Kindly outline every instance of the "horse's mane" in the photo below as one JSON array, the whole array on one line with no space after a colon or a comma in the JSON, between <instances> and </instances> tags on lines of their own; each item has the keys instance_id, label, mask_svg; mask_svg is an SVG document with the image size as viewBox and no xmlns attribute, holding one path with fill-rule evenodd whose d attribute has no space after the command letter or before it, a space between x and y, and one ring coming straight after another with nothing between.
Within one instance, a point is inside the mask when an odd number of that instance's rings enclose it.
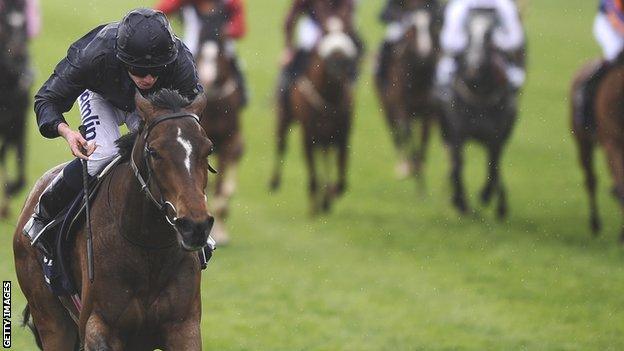
<instances>
[{"instance_id":1,"label":"horse's mane","mask_svg":"<svg viewBox=\"0 0 624 351\"><path fill-rule=\"evenodd\" d=\"M188 106L190 102L187 98L183 97L177 90L165 89L161 89L156 92L148 96L147 100L155 107L162 109L170 110L174 112L178 112L184 107ZM133 148L137 138L141 134L144 124L142 122L137 130L126 134L117 139L115 143L119 150L119 154L122 158L123 162L129 160Z\"/></svg>"},{"instance_id":2,"label":"horse's mane","mask_svg":"<svg viewBox=\"0 0 624 351\"><path fill-rule=\"evenodd\" d=\"M158 108L170 110L174 112L178 112L182 108L189 105L190 101L179 93L177 90L165 89L161 89L156 92L148 96L147 99L152 105Z\"/></svg>"}]
</instances>

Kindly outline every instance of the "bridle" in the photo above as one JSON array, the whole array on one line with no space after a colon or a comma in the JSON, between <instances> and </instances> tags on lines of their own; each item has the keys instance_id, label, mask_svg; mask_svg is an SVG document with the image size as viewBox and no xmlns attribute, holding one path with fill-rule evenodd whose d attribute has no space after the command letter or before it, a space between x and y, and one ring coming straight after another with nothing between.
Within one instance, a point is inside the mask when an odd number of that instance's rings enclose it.
<instances>
[{"instance_id":1,"label":"bridle","mask_svg":"<svg viewBox=\"0 0 624 351\"><path fill-rule=\"evenodd\" d=\"M144 165L148 176L144 179L134 159L134 150L132 151L130 159L130 164L134 174L141 187L141 190L151 201L164 216L167 222L175 229L175 223L177 219L177 210L173 204L162 197L162 192L156 183L153 184L158 190L160 197L156 198L150 188L153 171L149 161L150 147L149 149L148 137L155 126L165 121L174 119L191 118L200 126L199 121L199 117L193 113L182 111L168 114L158 117L145 126L143 131L140 136L143 138L143 150L142 150ZM209 164L208 168L211 173L217 173Z\"/></svg>"}]
</instances>

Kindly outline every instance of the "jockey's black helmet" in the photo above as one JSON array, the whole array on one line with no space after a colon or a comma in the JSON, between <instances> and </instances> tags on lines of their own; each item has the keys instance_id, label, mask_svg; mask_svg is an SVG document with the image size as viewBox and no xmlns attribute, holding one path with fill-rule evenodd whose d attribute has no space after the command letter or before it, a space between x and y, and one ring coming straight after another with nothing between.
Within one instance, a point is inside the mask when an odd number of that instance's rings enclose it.
<instances>
[{"instance_id":1,"label":"jockey's black helmet","mask_svg":"<svg viewBox=\"0 0 624 351\"><path fill-rule=\"evenodd\" d=\"M151 9L144 8L140 8L131 11L122 19L118 27L116 43L116 54L117 58L128 66L148 68L164 66L172 62L177 58L178 50L173 32L169 23L166 17L162 12Z\"/></svg>"}]
</instances>

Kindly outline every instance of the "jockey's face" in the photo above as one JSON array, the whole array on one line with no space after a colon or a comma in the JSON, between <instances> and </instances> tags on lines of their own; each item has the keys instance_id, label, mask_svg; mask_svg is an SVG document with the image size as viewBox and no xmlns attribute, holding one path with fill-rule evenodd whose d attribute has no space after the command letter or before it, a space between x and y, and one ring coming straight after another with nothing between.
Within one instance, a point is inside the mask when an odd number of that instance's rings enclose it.
<instances>
[{"instance_id":1,"label":"jockey's face","mask_svg":"<svg viewBox=\"0 0 624 351\"><path fill-rule=\"evenodd\" d=\"M147 90L152 88L158 79L158 77L157 76L153 76L149 74L143 77L141 77L131 74L133 73L128 72L128 73L130 77L139 89L143 90Z\"/></svg>"}]
</instances>

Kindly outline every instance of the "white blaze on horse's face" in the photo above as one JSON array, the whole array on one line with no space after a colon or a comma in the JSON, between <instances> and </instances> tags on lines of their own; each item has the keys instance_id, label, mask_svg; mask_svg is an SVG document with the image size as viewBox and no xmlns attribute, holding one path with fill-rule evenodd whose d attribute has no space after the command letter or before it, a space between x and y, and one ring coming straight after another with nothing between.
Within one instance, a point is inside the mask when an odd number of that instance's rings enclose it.
<instances>
[{"instance_id":1,"label":"white blaze on horse's face","mask_svg":"<svg viewBox=\"0 0 624 351\"><path fill-rule=\"evenodd\" d=\"M432 40L430 28L431 22L431 15L429 11L423 10L417 10L412 16L411 20L412 24L416 27L416 31L417 35L416 37L417 51L420 57L424 58L428 57L431 53L433 48Z\"/></svg>"},{"instance_id":2,"label":"white blaze on horse's face","mask_svg":"<svg viewBox=\"0 0 624 351\"><path fill-rule=\"evenodd\" d=\"M198 64L198 72L199 78L202 84L206 86L213 84L217 77L218 69L218 64L219 48L218 44L214 41L206 41L202 46L200 53L200 58Z\"/></svg>"},{"instance_id":3,"label":"white blaze on horse's face","mask_svg":"<svg viewBox=\"0 0 624 351\"><path fill-rule=\"evenodd\" d=\"M185 151L185 155L184 164L190 176L191 173L191 162L192 146L190 142L182 137L182 132L180 128L178 127L177 139L178 143L182 146Z\"/></svg>"},{"instance_id":4,"label":"white blaze on horse's face","mask_svg":"<svg viewBox=\"0 0 624 351\"><path fill-rule=\"evenodd\" d=\"M350 59L354 59L357 55L357 47L351 37L344 32L344 24L338 17L330 17L326 23L326 28L328 32L322 39L319 44L318 49L319 55L324 59L336 52L340 52Z\"/></svg>"},{"instance_id":5,"label":"white blaze on horse's face","mask_svg":"<svg viewBox=\"0 0 624 351\"><path fill-rule=\"evenodd\" d=\"M492 20L491 16L477 14L470 20L470 43L467 54L467 63L470 69L477 69L484 57L485 53L485 44L486 35L492 24Z\"/></svg>"}]
</instances>

